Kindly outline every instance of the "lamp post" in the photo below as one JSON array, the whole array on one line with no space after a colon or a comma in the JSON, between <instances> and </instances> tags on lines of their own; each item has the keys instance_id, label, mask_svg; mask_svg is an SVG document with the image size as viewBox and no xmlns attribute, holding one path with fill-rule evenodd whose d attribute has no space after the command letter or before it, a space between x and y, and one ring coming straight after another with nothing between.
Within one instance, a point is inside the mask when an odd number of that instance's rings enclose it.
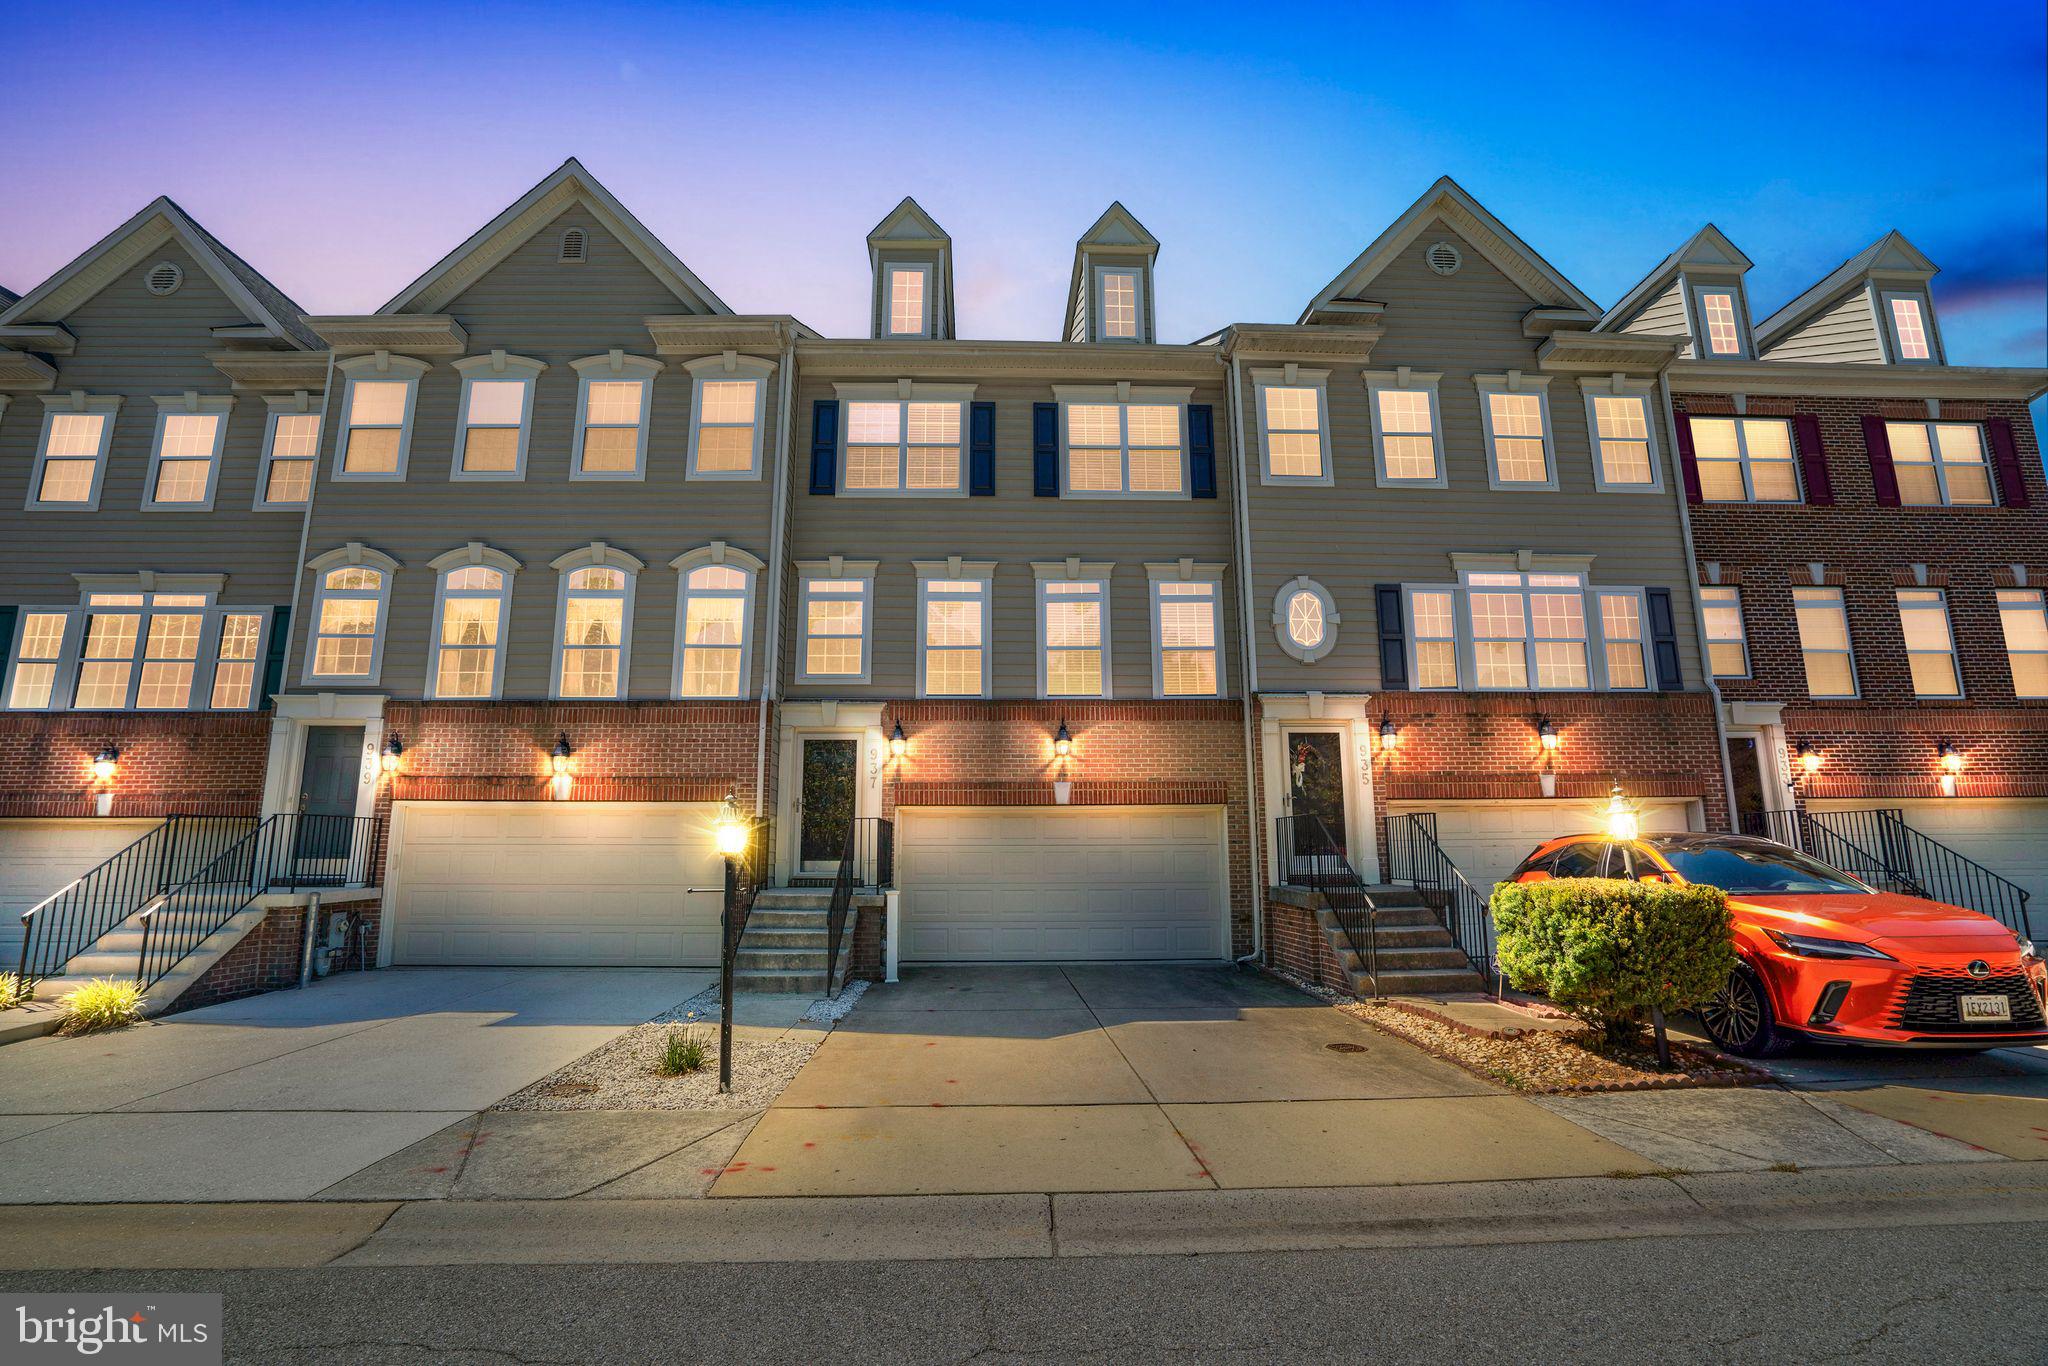
<instances>
[{"instance_id":1,"label":"lamp post","mask_svg":"<svg viewBox=\"0 0 2048 1366\"><path fill-rule=\"evenodd\" d=\"M715 847L724 862L721 928L719 1092L730 1093L734 1003L734 978L736 938L745 929L738 916L740 861L748 856L753 831L739 810L735 795L728 793L713 826Z\"/></svg>"}]
</instances>

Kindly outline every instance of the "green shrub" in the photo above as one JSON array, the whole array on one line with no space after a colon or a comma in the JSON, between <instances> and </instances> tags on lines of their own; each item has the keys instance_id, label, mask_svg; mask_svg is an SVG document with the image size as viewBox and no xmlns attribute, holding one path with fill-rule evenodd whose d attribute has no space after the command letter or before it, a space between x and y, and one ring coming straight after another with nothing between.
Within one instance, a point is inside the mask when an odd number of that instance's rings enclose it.
<instances>
[{"instance_id":1,"label":"green shrub","mask_svg":"<svg viewBox=\"0 0 2048 1366\"><path fill-rule=\"evenodd\" d=\"M137 983L102 978L92 980L74 990L60 1001L66 1012L61 1029L67 1033L78 1034L119 1027L138 1022L146 999Z\"/></svg>"},{"instance_id":2,"label":"green shrub","mask_svg":"<svg viewBox=\"0 0 2048 1366\"><path fill-rule=\"evenodd\" d=\"M656 1069L660 1075L671 1077L692 1073L706 1066L712 1055L702 1026L693 1024L684 1029L671 1028L665 1037L662 1055Z\"/></svg>"},{"instance_id":3,"label":"green shrub","mask_svg":"<svg viewBox=\"0 0 2048 1366\"><path fill-rule=\"evenodd\" d=\"M0 1010L10 1009L27 1003L31 998L31 990L17 973L0 973Z\"/></svg>"},{"instance_id":4,"label":"green shrub","mask_svg":"<svg viewBox=\"0 0 2048 1366\"><path fill-rule=\"evenodd\" d=\"M1716 993L1737 964L1724 891L1714 887L1630 882L1607 879L1558 879L1541 882L1497 885L1492 900L1501 970L1518 989L1542 991L1557 1006L1601 1029L1609 1042L1620 1043L1636 1037L1653 1006L1669 1013L1694 1006Z\"/></svg>"}]
</instances>

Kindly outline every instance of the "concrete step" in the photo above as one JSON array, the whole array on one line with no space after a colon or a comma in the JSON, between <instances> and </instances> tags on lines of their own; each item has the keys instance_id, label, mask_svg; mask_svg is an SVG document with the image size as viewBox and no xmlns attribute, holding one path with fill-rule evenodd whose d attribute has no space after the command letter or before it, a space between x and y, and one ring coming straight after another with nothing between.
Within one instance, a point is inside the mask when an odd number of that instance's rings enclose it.
<instances>
[{"instance_id":1,"label":"concrete step","mask_svg":"<svg viewBox=\"0 0 2048 1366\"><path fill-rule=\"evenodd\" d=\"M812 992L822 996L826 989L825 977L821 966L817 972L753 971L734 971L735 991L778 993Z\"/></svg>"},{"instance_id":2,"label":"concrete step","mask_svg":"<svg viewBox=\"0 0 2048 1366\"><path fill-rule=\"evenodd\" d=\"M1442 922L1438 914L1425 906L1376 909L1373 913L1373 924L1383 930L1390 927L1403 928L1441 928ZM1325 907L1317 911L1319 921L1325 930L1336 930L1341 924L1335 911Z\"/></svg>"},{"instance_id":3,"label":"concrete step","mask_svg":"<svg viewBox=\"0 0 2048 1366\"><path fill-rule=\"evenodd\" d=\"M1483 992L1486 988L1483 979L1468 965L1461 968L1436 968L1390 971L1383 968L1377 979L1378 990L1384 994L1404 994L1427 995L1474 992ZM1356 972L1353 976L1354 989L1370 992L1376 980Z\"/></svg>"},{"instance_id":4,"label":"concrete step","mask_svg":"<svg viewBox=\"0 0 2048 1366\"><path fill-rule=\"evenodd\" d=\"M1382 952L1393 949L1456 947L1449 931L1440 925L1418 926L1392 926L1382 924L1375 926L1375 939Z\"/></svg>"},{"instance_id":5,"label":"concrete step","mask_svg":"<svg viewBox=\"0 0 2048 1366\"><path fill-rule=\"evenodd\" d=\"M751 919L742 943L743 951L749 948L798 950L807 949L823 952L829 941L829 932L824 925L796 929L774 928L757 928Z\"/></svg>"},{"instance_id":6,"label":"concrete step","mask_svg":"<svg viewBox=\"0 0 2048 1366\"><path fill-rule=\"evenodd\" d=\"M822 932L827 924L828 914L826 907L813 910L795 909L763 908L757 905L748 916L747 925L749 934L758 929L817 930Z\"/></svg>"},{"instance_id":7,"label":"concrete step","mask_svg":"<svg viewBox=\"0 0 2048 1366\"><path fill-rule=\"evenodd\" d=\"M763 889L757 893L754 905L755 913L768 909L780 910L807 909L825 910L830 906L832 895L829 889L821 891L816 889L772 887Z\"/></svg>"},{"instance_id":8,"label":"concrete step","mask_svg":"<svg viewBox=\"0 0 2048 1366\"><path fill-rule=\"evenodd\" d=\"M743 944L735 958L736 972L777 971L825 972L828 954L824 948L791 950L753 947Z\"/></svg>"},{"instance_id":9,"label":"concrete step","mask_svg":"<svg viewBox=\"0 0 2048 1366\"><path fill-rule=\"evenodd\" d=\"M1424 905L1424 901L1420 893L1413 887L1401 884L1370 884L1365 888L1376 904L1384 908Z\"/></svg>"},{"instance_id":10,"label":"concrete step","mask_svg":"<svg viewBox=\"0 0 2048 1366\"><path fill-rule=\"evenodd\" d=\"M1443 968L1470 968L1470 962L1466 955L1454 946L1401 949L1393 949L1382 945L1377 952L1377 962L1381 973ZM1348 970L1364 970L1367 962L1365 954L1350 951L1340 954L1340 960Z\"/></svg>"}]
</instances>

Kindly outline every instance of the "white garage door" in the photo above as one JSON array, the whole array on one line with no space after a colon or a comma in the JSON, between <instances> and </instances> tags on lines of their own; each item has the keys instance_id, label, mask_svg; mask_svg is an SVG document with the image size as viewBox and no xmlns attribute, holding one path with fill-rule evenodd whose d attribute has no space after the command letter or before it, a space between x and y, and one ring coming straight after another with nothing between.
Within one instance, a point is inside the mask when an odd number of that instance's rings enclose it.
<instances>
[{"instance_id":1,"label":"white garage door","mask_svg":"<svg viewBox=\"0 0 2048 1366\"><path fill-rule=\"evenodd\" d=\"M1505 879L1543 841L1560 836L1604 831L1606 798L1588 800L1389 802L1389 816L1435 811L1438 843L1482 897L1489 895L1495 883ZM1683 831L1691 828L1692 802L1680 799L1639 799L1641 829L1645 832Z\"/></svg>"},{"instance_id":2,"label":"white garage door","mask_svg":"<svg viewBox=\"0 0 2048 1366\"><path fill-rule=\"evenodd\" d=\"M1223 818L1216 808L908 809L898 815L902 956L907 961L1037 961L1211 959L1225 957Z\"/></svg>"},{"instance_id":3,"label":"white garage door","mask_svg":"<svg viewBox=\"0 0 2048 1366\"><path fill-rule=\"evenodd\" d=\"M0 972L17 968L21 950L21 915L146 834L159 821L105 820L43 820L0 821Z\"/></svg>"},{"instance_id":4,"label":"white garage door","mask_svg":"<svg viewBox=\"0 0 2048 1366\"><path fill-rule=\"evenodd\" d=\"M1917 801L1877 800L1809 801L1809 809L1816 813L1833 810L1897 809L1905 823L2030 892L2028 911L2035 935L2048 935L2048 800L1955 798Z\"/></svg>"},{"instance_id":5,"label":"white garage door","mask_svg":"<svg viewBox=\"0 0 2048 1366\"><path fill-rule=\"evenodd\" d=\"M664 966L716 964L721 894L688 889L722 887L722 864L711 843L716 804L508 803L415 802L396 805L387 903L395 921L393 961L402 964Z\"/></svg>"}]
</instances>

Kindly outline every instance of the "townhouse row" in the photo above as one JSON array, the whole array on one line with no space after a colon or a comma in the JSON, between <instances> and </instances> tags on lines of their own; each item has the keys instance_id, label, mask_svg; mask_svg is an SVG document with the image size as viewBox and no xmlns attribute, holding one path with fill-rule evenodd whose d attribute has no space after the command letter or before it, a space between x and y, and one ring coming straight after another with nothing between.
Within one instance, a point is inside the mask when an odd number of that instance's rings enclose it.
<instances>
[{"instance_id":1,"label":"townhouse row","mask_svg":"<svg viewBox=\"0 0 2048 1366\"><path fill-rule=\"evenodd\" d=\"M1287 324L1234 324L1188 345L1155 337L1155 238L1119 205L1080 237L1057 341L979 341L956 336L952 240L907 198L870 233L870 336L828 339L789 315L739 315L571 160L373 314L308 317L173 203L161 199L0 313L1 906L18 914L176 815L252 819L288 811L363 819L383 832L361 917L374 963L677 963L716 955L710 822L725 797L774 820L779 881L831 873L853 823L888 824L906 961L1275 956L1320 972L1287 879L1332 845L1370 881L1414 874L1395 855L1425 840L1483 888L1542 839L1592 825L1618 785L1651 827L1779 830L1788 813L1883 810L2026 892L2048 891L2048 630L2042 460L2026 406L2048 374L1947 365L1926 259L1892 233L1763 321L1751 323L1740 251L1710 226L1604 311L1453 182L1439 181ZM290 933L224 948L193 999L269 985L297 971Z\"/></svg>"}]
</instances>

